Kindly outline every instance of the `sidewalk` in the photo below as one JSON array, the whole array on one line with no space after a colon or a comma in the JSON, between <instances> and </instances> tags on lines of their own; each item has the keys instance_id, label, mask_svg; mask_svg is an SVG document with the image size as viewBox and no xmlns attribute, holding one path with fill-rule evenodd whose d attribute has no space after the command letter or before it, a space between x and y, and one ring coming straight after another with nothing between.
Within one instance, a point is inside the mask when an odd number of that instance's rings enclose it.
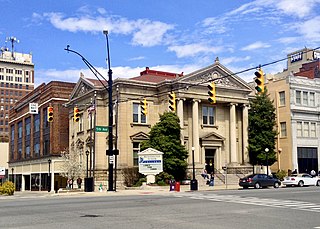
<instances>
[{"instance_id":1,"label":"sidewalk","mask_svg":"<svg viewBox=\"0 0 320 229\"><path fill-rule=\"evenodd\" d=\"M37 198L37 197L58 196L99 196L122 195L166 195L179 192L175 191L170 191L170 186L154 186L144 185L140 187L135 187L122 189L118 189L114 192L115 191L108 191L106 190L90 192L85 192L82 190L64 190L57 193L53 192L41 191L31 191L15 192L14 196L11 197L22 197L26 198L30 197ZM180 185L180 192L196 192L209 191L222 190L231 189L235 190L239 188L238 184L230 184L226 185L219 185L213 186L203 185L199 186L197 191L190 191L190 185ZM0 196L1 197L10 197L10 196Z\"/></svg>"}]
</instances>

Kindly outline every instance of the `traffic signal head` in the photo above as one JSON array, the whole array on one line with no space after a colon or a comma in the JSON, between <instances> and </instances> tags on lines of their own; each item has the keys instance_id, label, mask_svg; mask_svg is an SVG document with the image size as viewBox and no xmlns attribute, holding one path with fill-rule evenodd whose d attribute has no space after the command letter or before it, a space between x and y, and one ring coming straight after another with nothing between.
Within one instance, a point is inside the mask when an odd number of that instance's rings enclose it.
<instances>
[{"instance_id":1,"label":"traffic signal head","mask_svg":"<svg viewBox=\"0 0 320 229\"><path fill-rule=\"evenodd\" d=\"M211 104L215 104L216 102L216 94L215 83L213 82L211 82L208 86L209 91L208 92L209 97L208 100Z\"/></svg>"},{"instance_id":2,"label":"traffic signal head","mask_svg":"<svg viewBox=\"0 0 320 229\"><path fill-rule=\"evenodd\" d=\"M47 121L49 122L53 122L53 108L54 107L50 106L48 107L47 108Z\"/></svg>"},{"instance_id":3,"label":"traffic signal head","mask_svg":"<svg viewBox=\"0 0 320 229\"><path fill-rule=\"evenodd\" d=\"M74 117L74 122L78 122L80 120L80 116L78 107L74 107L74 115L73 119Z\"/></svg>"},{"instance_id":4,"label":"traffic signal head","mask_svg":"<svg viewBox=\"0 0 320 229\"><path fill-rule=\"evenodd\" d=\"M174 92L173 92L169 94L169 107L170 111L175 112L176 108L176 96Z\"/></svg>"},{"instance_id":5,"label":"traffic signal head","mask_svg":"<svg viewBox=\"0 0 320 229\"><path fill-rule=\"evenodd\" d=\"M146 116L147 114L147 105L148 105L146 100L145 98L142 102L141 100L141 113Z\"/></svg>"},{"instance_id":6,"label":"traffic signal head","mask_svg":"<svg viewBox=\"0 0 320 229\"><path fill-rule=\"evenodd\" d=\"M261 68L259 68L258 71L255 72L256 79L255 77L256 86L255 88L258 93L263 93L264 91L264 74Z\"/></svg>"}]
</instances>

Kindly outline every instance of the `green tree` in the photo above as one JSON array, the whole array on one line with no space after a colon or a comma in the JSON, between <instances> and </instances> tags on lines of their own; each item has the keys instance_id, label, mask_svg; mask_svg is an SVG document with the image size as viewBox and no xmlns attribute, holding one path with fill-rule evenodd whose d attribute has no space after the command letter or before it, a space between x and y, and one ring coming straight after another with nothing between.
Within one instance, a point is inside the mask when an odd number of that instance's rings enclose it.
<instances>
[{"instance_id":1,"label":"green tree","mask_svg":"<svg viewBox=\"0 0 320 229\"><path fill-rule=\"evenodd\" d=\"M150 135L149 139L141 143L141 150L144 150L148 148L153 148L162 152L163 152L163 170L169 174L174 176L175 180L180 180L185 178L186 170L188 164L186 160L188 156L188 153L183 145L181 145L180 138L181 131L179 123L179 119L177 115L171 112L166 112L160 116L160 121L151 128Z\"/></svg>"},{"instance_id":2,"label":"green tree","mask_svg":"<svg viewBox=\"0 0 320 229\"><path fill-rule=\"evenodd\" d=\"M249 137L248 143L248 148L250 163L253 165L267 165L267 157L268 159L268 165L272 165L277 161L275 151L275 141L277 133L276 128L276 119L275 108L267 93L267 89L262 93L257 95L254 99L250 101L249 118L249 129L248 133ZM267 154L264 150L268 147L269 151Z\"/></svg>"}]
</instances>

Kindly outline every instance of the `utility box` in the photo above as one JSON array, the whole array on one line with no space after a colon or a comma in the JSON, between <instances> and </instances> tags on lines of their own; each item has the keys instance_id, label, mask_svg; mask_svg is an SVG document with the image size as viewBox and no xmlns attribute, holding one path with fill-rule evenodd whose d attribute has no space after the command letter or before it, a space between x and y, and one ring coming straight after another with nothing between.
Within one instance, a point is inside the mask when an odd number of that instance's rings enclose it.
<instances>
[{"instance_id":1,"label":"utility box","mask_svg":"<svg viewBox=\"0 0 320 229\"><path fill-rule=\"evenodd\" d=\"M85 192L92 192L94 191L93 184L93 177L86 177L88 178L84 178L84 182L85 188L84 186Z\"/></svg>"}]
</instances>

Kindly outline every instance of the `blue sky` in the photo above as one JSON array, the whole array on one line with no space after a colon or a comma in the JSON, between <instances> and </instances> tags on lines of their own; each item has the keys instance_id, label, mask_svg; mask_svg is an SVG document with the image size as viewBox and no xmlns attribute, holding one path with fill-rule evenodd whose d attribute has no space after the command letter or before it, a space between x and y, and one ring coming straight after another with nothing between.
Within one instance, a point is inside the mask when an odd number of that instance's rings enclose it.
<instances>
[{"instance_id":1,"label":"blue sky","mask_svg":"<svg viewBox=\"0 0 320 229\"><path fill-rule=\"evenodd\" d=\"M136 76L148 66L152 69L186 74L213 63L218 56L221 63L234 72L253 67L286 57L287 53L306 47L313 48L320 46L320 0L257 0L253 1L243 0L239 1L203 0L163 0L159 1L145 0L97 0L51 1L31 0L27 1L13 0L0 0L2 11L0 23L0 45L5 46L6 37L15 36L20 42L15 45L15 52L32 53L35 66L35 85L53 80L77 82L81 70L87 77L95 78L90 72L79 57L64 50L67 45L84 55L107 79L106 50L106 40L102 30L108 30L113 78L127 78ZM286 67L286 61L264 68L266 73L276 73ZM238 75L246 81L251 81L253 77L253 72L247 72Z\"/></svg>"}]
</instances>

